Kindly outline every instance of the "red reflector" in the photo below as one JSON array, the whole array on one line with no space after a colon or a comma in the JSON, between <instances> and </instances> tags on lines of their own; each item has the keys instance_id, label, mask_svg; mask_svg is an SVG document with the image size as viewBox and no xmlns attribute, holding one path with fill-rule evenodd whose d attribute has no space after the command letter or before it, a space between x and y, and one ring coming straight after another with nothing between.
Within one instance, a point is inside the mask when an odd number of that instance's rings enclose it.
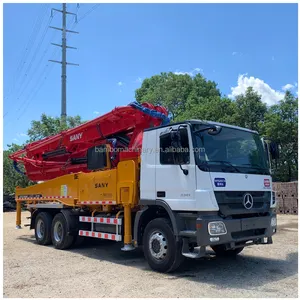
<instances>
[{"instance_id":1,"label":"red reflector","mask_svg":"<svg viewBox=\"0 0 300 300\"><path fill-rule=\"evenodd\" d=\"M196 228L199 229L203 228L202 227L202 224L196 224Z\"/></svg>"},{"instance_id":2,"label":"red reflector","mask_svg":"<svg viewBox=\"0 0 300 300\"><path fill-rule=\"evenodd\" d=\"M266 187L270 187L270 180L268 179L264 179L264 186Z\"/></svg>"}]
</instances>

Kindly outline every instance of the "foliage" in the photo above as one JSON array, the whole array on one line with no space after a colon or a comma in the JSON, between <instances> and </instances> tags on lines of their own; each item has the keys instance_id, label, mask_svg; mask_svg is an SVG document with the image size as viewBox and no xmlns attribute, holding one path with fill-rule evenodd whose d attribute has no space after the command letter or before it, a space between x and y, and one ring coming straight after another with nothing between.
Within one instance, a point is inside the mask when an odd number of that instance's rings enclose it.
<instances>
[{"instance_id":1,"label":"foliage","mask_svg":"<svg viewBox=\"0 0 300 300\"><path fill-rule=\"evenodd\" d=\"M238 95L235 100L238 112L236 121L239 126L247 128L258 131L260 123L264 121L264 117L266 112L267 112L267 108L266 104L261 101L261 97L258 93L254 91L252 87L248 87L245 94Z\"/></svg>"},{"instance_id":2,"label":"foliage","mask_svg":"<svg viewBox=\"0 0 300 300\"><path fill-rule=\"evenodd\" d=\"M66 122L66 127L63 127L60 123L60 118L58 117L53 117L55 118L45 115L47 114L42 114L39 122L35 120L31 122L31 127L28 131L27 133L29 137L29 141L26 142L31 142L36 141L48 136L54 135L66 129L75 127L83 123L80 116L71 117L71 116L67 117Z\"/></svg>"},{"instance_id":3,"label":"foliage","mask_svg":"<svg viewBox=\"0 0 300 300\"><path fill-rule=\"evenodd\" d=\"M4 173L3 180L3 193L5 194L9 194L14 193L15 187L17 186L21 187L25 187L31 184L31 183L27 178L27 177L20 174L16 172L14 168L11 160L8 156L14 152L22 148L21 146L14 144L10 145L8 145L9 149L10 150L4 150L3 153L3 175Z\"/></svg>"},{"instance_id":4,"label":"foliage","mask_svg":"<svg viewBox=\"0 0 300 300\"><path fill-rule=\"evenodd\" d=\"M283 100L282 100L276 105L271 106L265 116L265 121L261 125L261 132L267 137L278 143L280 148L280 158L277 163L273 166L275 170L274 178L279 181L289 181L298 178L298 98L296 98L288 91L287 91Z\"/></svg>"}]
</instances>

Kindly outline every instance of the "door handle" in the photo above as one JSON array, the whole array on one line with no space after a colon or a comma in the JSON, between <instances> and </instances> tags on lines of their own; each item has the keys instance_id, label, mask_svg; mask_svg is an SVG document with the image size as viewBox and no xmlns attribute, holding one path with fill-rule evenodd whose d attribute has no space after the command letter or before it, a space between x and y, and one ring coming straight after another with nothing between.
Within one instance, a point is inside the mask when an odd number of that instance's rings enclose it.
<instances>
[{"instance_id":1,"label":"door handle","mask_svg":"<svg viewBox=\"0 0 300 300\"><path fill-rule=\"evenodd\" d=\"M166 192L164 191L157 191L157 197L166 197Z\"/></svg>"}]
</instances>

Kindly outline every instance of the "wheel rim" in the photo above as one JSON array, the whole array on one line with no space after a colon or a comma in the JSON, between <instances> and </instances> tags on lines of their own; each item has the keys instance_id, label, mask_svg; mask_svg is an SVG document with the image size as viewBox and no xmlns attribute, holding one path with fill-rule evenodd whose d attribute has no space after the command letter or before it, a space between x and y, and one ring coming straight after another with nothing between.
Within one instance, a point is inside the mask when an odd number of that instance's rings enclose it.
<instances>
[{"instance_id":1,"label":"wheel rim","mask_svg":"<svg viewBox=\"0 0 300 300\"><path fill-rule=\"evenodd\" d=\"M39 219L36 226L36 232L39 239L43 239L45 232L45 225L42 219Z\"/></svg>"},{"instance_id":2,"label":"wheel rim","mask_svg":"<svg viewBox=\"0 0 300 300\"><path fill-rule=\"evenodd\" d=\"M163 233L159 231L156 231L152 233L149 240L149 246L150 252L152 256L153 257L158 260L162 260L166 257L168 249L167 239L166 238Z\"/></svg>"},{"instance_id":3,"label":"wheel rim","mask_svg":"<svg viewBox=\"0 0 300 300\"><path fill-rule=\"evenodd\" d=\"M60 242L62 240L63 232L63 227L61 223L62 222L57 221L54 226L53 232L54 238L56 242Z\"/></svg>"}]
</instances>

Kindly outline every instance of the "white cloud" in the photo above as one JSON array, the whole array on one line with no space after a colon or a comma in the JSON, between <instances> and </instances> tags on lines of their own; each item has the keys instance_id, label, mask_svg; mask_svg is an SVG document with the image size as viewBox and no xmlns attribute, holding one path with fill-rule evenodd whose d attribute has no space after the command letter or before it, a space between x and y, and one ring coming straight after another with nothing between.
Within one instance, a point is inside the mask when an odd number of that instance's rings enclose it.
<instances>
[{"instance_id":1,"label":"white cloud","mask_svg":"<svg viewBox=\"0 0 300 300\"><path fill-rule=\"evenodd\" d=\"M238 52L234 51L233 53L232 51L232 56L237 56L237 55L241 56L244 54L242 52Z\"/></svg>"},{"instance_id":2,"label":"white cloud","mask_svg":"<svg viewBox=\"0 0 300 300\"><path fill-rule=\"evenodd\" d=\"M281 90L286 91L292 89L293 89L296 87L292 84L287 84L281 88L283 89Z\"/></svg>"},{"instance_id":3,"label":"white cloud","mask_svg":"<svg viewBox=\"0 0 300 300\"><path fill-rule=\"evenodd\" d=\"M252 77L254 76L249 77L245 76L248 74L243 74L238 76L237 86L235 87L231 87L231 93L228 97L233 98L238 95L243 94L245 93L248 87L253 87L254 92L255 91L262 96L262 101L268 105L272 105L283 99L284 95L284 93L273 89L266 83L262 80L258 78Z\"/></svg>"},{"instance_id":4,"label":"white cloud","mask_svg":"<svg viewBox=\"0 0 300 300\"><path fill-rule=\"evenodd\" d=\"M99 113L99 111L93 111L93 115L94 114L98 115Z\"/></svg>"},{"instance_id":5,"label":"white cloud","mask_svg":"<svg viewBox=\"0 0 300 300\"><path fill-rule=\"evenodd\" d=\"M20 137L26 137L29 136L25 133L17 133L17 136Z\"/></svg>"},{"instance_id":6,"label":"white cloud","mask_svg":"<svg viewBox=\"0 0 300 300\"><path fill-rule=\"evenodd\" d=\"M119 86L123 86L125 84L121 81L120 81L117 83Z\"/></svg>"},{"instance_id":7,"label":"white cloud","mask_svg":"<svg viewBox=\"0 0 300 300\"><path fill-rule=\"evenodd\" d=\"M142 78L140 77L138 77L135 82L137 83L141 83L142 82Z\"/></svg>"},{"instance_id":8,"label":"white cloud","mask_svg":"<svg viewBox=\"0 0 300 300\"><path fill-rule=\"evenodd\" d=\"M13 138L13 141L18 142L19 140L17 138Z\"/></svg>"},{"instance_id":9,"label":"white cloud","mask_svg":"<svg viewBox=\"0 0 300 300\"><path fill-rule=\"evenodd\" d=\"M192 77L199 73L203 73L203 69L199 68L194 68L193 70L189 72L185 72L176 70L174 73L174 74L179 75L188 75Z\"/></svg>"}]
</instances>

